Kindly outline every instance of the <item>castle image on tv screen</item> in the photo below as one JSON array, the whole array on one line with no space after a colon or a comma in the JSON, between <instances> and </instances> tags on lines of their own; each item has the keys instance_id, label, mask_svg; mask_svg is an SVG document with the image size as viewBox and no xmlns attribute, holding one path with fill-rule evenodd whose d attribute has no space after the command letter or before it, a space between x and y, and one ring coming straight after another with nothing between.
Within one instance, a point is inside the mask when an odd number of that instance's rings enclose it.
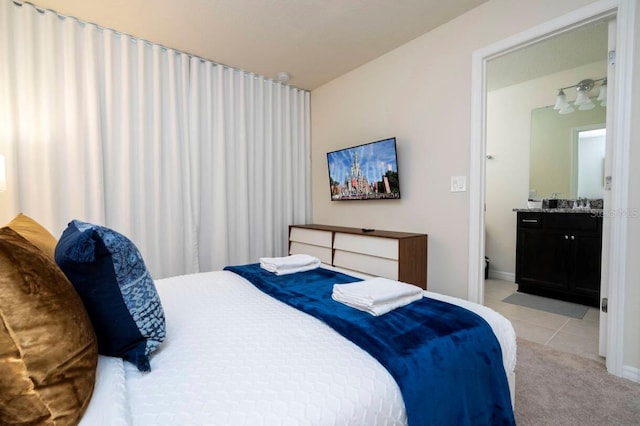
<instances>
[{"instance_id":1,"label":"castle image on tv screen","mask_svg":"<svg viewBox=\"0 0 640 426\"><path fill-rule=\"evenodd\" d=\"M400 199L395 138L391 138L380 141L327 153L331 195L332 200L394 199Z\"/></svg>"}]
</instances>

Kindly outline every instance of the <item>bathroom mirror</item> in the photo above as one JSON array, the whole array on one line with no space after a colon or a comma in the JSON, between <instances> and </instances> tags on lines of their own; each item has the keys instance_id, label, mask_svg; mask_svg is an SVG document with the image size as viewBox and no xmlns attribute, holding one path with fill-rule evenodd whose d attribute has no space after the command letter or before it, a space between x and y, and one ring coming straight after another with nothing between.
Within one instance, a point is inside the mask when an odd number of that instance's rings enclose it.
<instances>
[{"instance_id":1,"label":"bathroom mirror","mask_svg":"<svg viewBox=\"0 0 640 426\"><path fill-rule=\"evenodd\" d=\"M560 114L550 106L532 110L531 118L529 198L553 198L554 194L563 199L574 199L579 197L596 198L604 198L604 168L606 108L596 104L596 108L585 111L576 111L570 114Z\"/></svg>"}]
</instances>

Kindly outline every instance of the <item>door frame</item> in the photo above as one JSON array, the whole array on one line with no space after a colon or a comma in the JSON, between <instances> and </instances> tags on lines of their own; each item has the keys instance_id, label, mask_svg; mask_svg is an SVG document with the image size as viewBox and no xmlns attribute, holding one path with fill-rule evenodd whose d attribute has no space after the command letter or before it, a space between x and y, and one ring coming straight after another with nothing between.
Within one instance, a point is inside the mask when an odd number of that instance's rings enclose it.
<instances>
[{"instance_id":1,"label":"door frame","mask_svg":"<svg viewBox=\"0 0 640 426\"><path fill-rule=\"evenodd\" d=\"M469 230L468 287L468 300L482 304L484 300L485 209L486 109L486 67L489 60L545 39L607 17L615 17L617 21L615 87L611 94L615 115L612 128L607 130L614 134L612 140L612 164L611 173L614 183L611 189L611 211L623 211L628 205L629 167L631 116L631 93L622 89L632 87L633 57L635 26L635 0L599 0L589 5L473 52L472 59L472 107L469 193L470 207ZM624 376L623 358L624 352L624 303L626 270L627 216L619 215L610 224L608 252L603 254L609 285L609 311L607 324L606 365L609 372L617 376Z\"/></svg>"}]
</instances>

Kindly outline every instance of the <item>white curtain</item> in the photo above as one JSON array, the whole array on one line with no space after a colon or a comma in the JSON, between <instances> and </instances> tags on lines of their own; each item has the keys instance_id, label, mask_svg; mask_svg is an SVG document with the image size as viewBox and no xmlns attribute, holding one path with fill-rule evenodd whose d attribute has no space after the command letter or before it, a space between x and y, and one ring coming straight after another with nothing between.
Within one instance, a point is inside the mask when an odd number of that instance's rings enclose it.
<instances>
[{"instance_id":1,"label":"white curtain","mask_svg":"<svg viewBox=\"0 0 640 426\"><path fill-rule=\"evenodd\" d=\"M310 220L310 157L309 93L261 77L220 65L57 14L7 0L0 0L0 151L11 164L8 186L11 209L34 217L58 237L69 221L75 218L108 226L126 235L137 244L155 278L222 268L226 264L255 262L259 256L275 256L287 253L287 225Z\"/></svg>"},{"instance_id":2,"label":"white curtain","mask_svg":"<svg viewBox=\"0 0 640 426\"><path fill-rule=\"evenodd\" d=\"M266 253L287 253L288 224L308 222L309 216L310 194L309 185L310 156L309 141L309 108L308 93L292 90L282 90L282 85L236 70L191 58L191 109L193 113L191 131L192 139L202 141L195 148L200 151L194 155L201 171L195 192L201 193L196 210L197 217L214 219L200 221L199 237L200 250L199 264L206 270L217 269L228 263L240 260L255 261Z\"/></svg>"}]
</instances>

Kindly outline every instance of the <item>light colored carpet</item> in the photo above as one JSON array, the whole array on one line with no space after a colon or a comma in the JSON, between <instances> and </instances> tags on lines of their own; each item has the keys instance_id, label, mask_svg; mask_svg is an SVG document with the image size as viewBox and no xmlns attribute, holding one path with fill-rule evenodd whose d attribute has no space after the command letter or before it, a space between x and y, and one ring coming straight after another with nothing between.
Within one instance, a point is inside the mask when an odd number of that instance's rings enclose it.
<instances>
[{"instance_id":1,"label":"light colored carpet","mask_svg":"<svg viewBox=\"0 0 640 426\"><path fill-rule=\"evenodd\" d=\"M522 339L518 339L516 378L515 418L518 426L611 425L640 425L640 384L608 374L603 364L571 354L562 352Z\"/></svg>"},{"instance_id":2,"label":"light colored carpet","mask_svg":"<svg viewBox=\"0 0 640 426\"><path fill-rule=\"evenodd\" d=\"M582 319L588 310L589 307L564 301L547 298L529 294L516 292L505 298L503 302L509 303L530 308L558 314L578 319Z\"/></svg>"}]
</instances>

